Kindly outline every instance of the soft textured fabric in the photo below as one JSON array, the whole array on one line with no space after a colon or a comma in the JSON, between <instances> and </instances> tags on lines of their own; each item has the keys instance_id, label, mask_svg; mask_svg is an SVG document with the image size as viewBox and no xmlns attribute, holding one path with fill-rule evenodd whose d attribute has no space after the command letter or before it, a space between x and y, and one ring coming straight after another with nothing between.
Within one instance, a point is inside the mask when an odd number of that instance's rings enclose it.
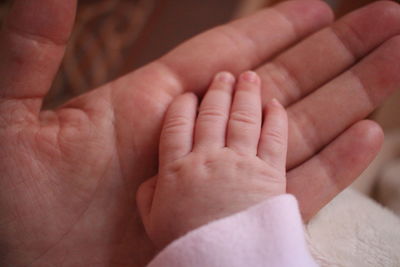
<instances>
[{"instance_id":1,"label":"soft textured fabric","mask_svg":"<svg viewBox=\"0 0 400 267\"><path fill-rule=\"evenodd\" d=\"M348 189L340 194L317 214L309 223L306 228L306 235L308 232L309 249L315 260L322 267L400 267L400 218L392 212L366 196L351 189Z\"/></svg>"},{"instance_id":2,"label":"soft textured fabric","mask_svg":"<svg viewBox=\"0 0 400 267\"><path fill-rule=\"evenodd\" d=\"M290 195L281 195L267 200L260 204L240 213L213 222L189 233L171 244L157 255L155 259L150 263L148 267L221 267L225 266L234 267L257 267L266 266L287 267L299 266L304 267L317 266L307 249L304 235L303 226L296 199Z\"/></svg>"}]
</instances>

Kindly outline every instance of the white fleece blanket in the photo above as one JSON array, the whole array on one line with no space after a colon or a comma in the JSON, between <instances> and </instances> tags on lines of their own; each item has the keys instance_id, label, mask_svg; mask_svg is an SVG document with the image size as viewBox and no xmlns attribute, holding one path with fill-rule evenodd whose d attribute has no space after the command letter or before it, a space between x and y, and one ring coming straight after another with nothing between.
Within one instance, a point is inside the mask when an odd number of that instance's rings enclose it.
<instances>
[{"instance_id":1,"label":"white fleece blanket","mask_svg":"<svg viewBox=\"0 0 400 267\"><path fill-rule=\"evenodd\" d=\"M321 266L378 267L400 267L400 218L389 210L384 208L373 200L351 189L347 189L337 197L314 217L306 227L308 241L312 255Z\"/></svg>"}]
</instances>

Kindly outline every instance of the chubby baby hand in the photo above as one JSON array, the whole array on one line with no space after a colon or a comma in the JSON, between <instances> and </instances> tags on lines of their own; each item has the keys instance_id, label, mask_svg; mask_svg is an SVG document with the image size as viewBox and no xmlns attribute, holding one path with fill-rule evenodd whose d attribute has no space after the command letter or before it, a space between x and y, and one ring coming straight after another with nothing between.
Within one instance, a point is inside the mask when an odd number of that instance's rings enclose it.
<instances>
[{"instance_id":1,"label":"chubby baby hand","mask_svg":"<svg viewBox=\"0 0 400 267\"><path fill-rule=\"evenodd\" d=\"M263 115L262 111L260 78L253 72L244 72L236 82L232 74L223 72L216 75L201 104L197 115L197 97L192 94L184 94L174 100L166 114L160 141L160 158L158 175L147 181L138 189L137 200L142 219L148 235L158 248L162 248L189 231L215 220L244 210L270 197L286 193L285 166L286 162L288 122L285 109L275 100L269 102Z\"/></svg>"}]
</instances>

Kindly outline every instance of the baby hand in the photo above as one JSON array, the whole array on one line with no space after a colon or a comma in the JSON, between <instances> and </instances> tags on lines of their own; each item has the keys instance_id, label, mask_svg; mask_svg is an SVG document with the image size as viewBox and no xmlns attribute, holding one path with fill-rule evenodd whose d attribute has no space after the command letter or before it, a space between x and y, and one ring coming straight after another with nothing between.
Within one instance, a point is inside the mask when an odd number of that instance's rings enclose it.
<instances>
[{"instance_id":1,"label":"baby hand","mask_svg":"<svg viewBox=\"0 0 400 267\"><path fill-rule=\"evenodd\" d=\"M237 83L233 101L232 101L235 84L235 79L231 74L224 72L217 74L202 102L196 120L197 106L197 98L192 94L184 94L174 100L166 114L160 141L160 162L158 175L143 184L138 191L137 200L143 223L150 238L160 249L187 232L210 222L244 210L272 196L286 193L285 165L286 161L288 121L285 109L275 100L268 103L263 122L260 86L260 78L253 72L242 73Z\"/></svg>"}]
</instances>

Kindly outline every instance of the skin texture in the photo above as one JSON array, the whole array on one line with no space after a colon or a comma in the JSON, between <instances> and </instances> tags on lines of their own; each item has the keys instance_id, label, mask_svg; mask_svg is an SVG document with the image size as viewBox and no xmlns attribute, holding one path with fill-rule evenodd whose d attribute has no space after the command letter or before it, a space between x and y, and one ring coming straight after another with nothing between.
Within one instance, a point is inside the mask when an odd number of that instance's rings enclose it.
<instances>
[{"instance_id":1,"label":"skin texture","mask_svg":"<svg viewBox=\"0 0 400 267\"><path fill-rule=\"evenodd\" d=\"M73 100L56 110L41 111L42 101L48 90L61 60L72 25L76 6L76 1L34 0L16 0L0 37L0 266L144 266L154 255L155 249L145 232L136 207L135 195L140 183L157 173L158 157L158 143L164 115L173 98L187 91L202 95L216 72L224 70L237 74L249 69L257 70L262 80L262 96L264 104L274 96L286 107L289 121L287 174L287 190L298 198L303 216L307 220L357 177L376 155L382 142L382 131L374 122L362 120L400 85L400 36L400 7L393 2L381 1L359 10L332 24L332 13L324 3L316 0L290 1L260 12L248 18L214 29L192 39L158 60L128 75Z\"/></svg>"},{"instance_id":2,"label":"skin texture","mask_svg":"<svg viewBox=\"0 0 400 267\"><path fill-rule=\"evenodd\" d=\"M193 94L183 94L173 101L166 114L160 140L160 162L158 175L141 185L138 191L137 200L140 213L147 233L157 248L162 249L174 240L188 232L212 221L237 213L261 202L267 198L286 193L286 166L288 121L285 109L275 100L268 103L262 125L262 113L260 79L255 72L246 72L241 75L234 91L234 75L225 72L217 74L199 108L199 114L196 119L197 99Z\"/></svg>"}]
</instances>

